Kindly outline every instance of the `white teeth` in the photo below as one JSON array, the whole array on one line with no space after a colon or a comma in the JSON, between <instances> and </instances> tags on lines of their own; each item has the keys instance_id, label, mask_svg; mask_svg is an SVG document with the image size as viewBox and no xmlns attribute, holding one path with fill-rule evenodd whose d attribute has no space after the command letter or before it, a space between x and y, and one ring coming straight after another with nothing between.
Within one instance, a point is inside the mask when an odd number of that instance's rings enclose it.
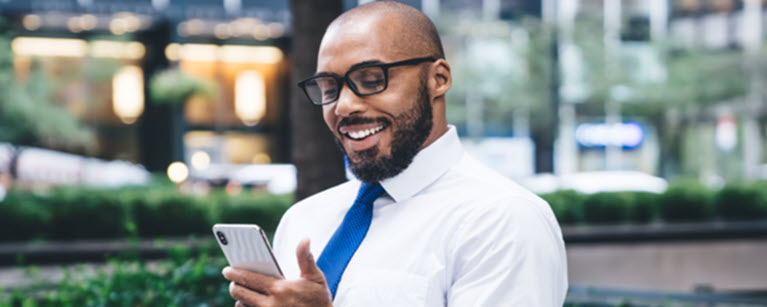
<instances>
[{"instance_id":1,"label":"white teeth","mask_svg":"<svg viewBox=\"0 0 767 307\"><path fill-rule=\"evenodd\" d=\"M368 136L378 132L382 130L385 127L382 125L375 128L359 131L352 131L347 133L347 135L353 139L360 140L365 138Z\"/></svg>"}]
</instances>

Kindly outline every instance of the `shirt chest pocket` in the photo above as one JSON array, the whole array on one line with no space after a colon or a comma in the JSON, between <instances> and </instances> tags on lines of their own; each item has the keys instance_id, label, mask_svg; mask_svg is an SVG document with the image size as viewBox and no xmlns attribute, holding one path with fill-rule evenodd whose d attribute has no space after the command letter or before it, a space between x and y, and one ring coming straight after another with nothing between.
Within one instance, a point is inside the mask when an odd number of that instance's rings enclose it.
<instances>
[{"instance_id":1,"label":"shirt chest pocket","mask_svg":"<svg viewBox=\"0 0 767 307\"><path fill-rule=\"evenodd\" d=\"M347 276L350 272L346 272L339 286L338 292L334 301L334 306L425 306L428 287L428 282L426 278L410 272L376 269L358 269Z\"/></svg>"}]
</instances>

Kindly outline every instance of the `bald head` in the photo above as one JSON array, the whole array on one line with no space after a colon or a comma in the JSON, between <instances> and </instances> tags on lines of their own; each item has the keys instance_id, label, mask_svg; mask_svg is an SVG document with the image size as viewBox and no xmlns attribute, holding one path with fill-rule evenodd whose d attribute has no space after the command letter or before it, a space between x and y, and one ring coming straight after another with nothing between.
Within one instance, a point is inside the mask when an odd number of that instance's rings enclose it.
<instances>
[{"instance_id":1,"label":"bald head","mask_svg":"<svg viewBox=\"0 0 767 307\"><path fill-rule=\"evenodd\" d=\"M427 16L414 7L395 1L375 1L354 8L337 17L328 27L323 45L329 34L350 27L363 27L372 25L375 29L388 34L387 40L380 42L393 52L409 56L429 56L437 58L445 58L441 40L435 26Z\"/></svg>"},{"instance_id":2,"label":"bald head","mask_svg":"<svg viewBox=\"0 0 767 307\"><path fill-rule=\"evenodd\" d=\"M396 175L409 165L416 153L430 144L448 131L445 108L445 95L451 85L450 67L445 59L439 36L433 23L417 9L397 2L381 1L359 6L339 16L328 27L324 35L319 49L316 75L311 80L321 80L327 83L324 91L319 84L313 89L315 93L334 95L336 100L323 104L323 117L349 159L350 167L356 176L366 182L374 182ZM356 131L369 131L365 138L351 137ZM359 93L360 87L376 89L373 93Z\"/></svg>"}]
</instances>

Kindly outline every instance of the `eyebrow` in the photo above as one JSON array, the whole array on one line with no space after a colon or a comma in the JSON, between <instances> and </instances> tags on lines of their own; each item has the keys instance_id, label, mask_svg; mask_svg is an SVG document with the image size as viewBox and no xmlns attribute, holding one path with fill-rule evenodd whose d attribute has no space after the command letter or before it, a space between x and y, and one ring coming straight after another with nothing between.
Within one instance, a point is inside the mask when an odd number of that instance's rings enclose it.
<instances>
[{"instance_id":1,"label":"eyebrow","mask_svg":"<svg viewBox=\"0 0 767 307\"><path fill-rule=\"evenodd\" d=\"M380 60L374 59L376 60L369 60L353 64L348 70L352 70L358 67L359 67L372 64L384 64L384 62ZM315 73L314 77L315 76L323 74L333 74L328 72L322 71L319 72Z\"/></svg>"},{"instance_id":2,"label":"eyebrow","mask_svg":"<svg viewBox=\"0 0 767 307\"><path fill-rule=\"evenodd\" d=\"M383 64L383 62L379 60L367 60L369 61L365 61L358 63L357 63L351 66L349 70L351 70L358 67L373 64Z\"/></svg>"}]
</instances>

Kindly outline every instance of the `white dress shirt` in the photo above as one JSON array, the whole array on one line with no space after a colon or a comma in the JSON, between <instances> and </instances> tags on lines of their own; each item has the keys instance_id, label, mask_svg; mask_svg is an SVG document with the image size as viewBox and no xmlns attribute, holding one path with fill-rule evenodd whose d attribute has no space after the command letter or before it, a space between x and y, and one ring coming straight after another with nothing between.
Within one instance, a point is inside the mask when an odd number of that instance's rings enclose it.
<instances>
[{"instance_id":1,"label":"white dress shirt","mask_svg":"<svg viewBox=\"0 0 767 307\"><path fill-rule=\"evenodd\" d=\"M397 176L380 182L387 192L375 201L372 221L366 236L348 265L338 287L334 302L337 306L562 306L567 290L567 274L565 250L560 228L550 208L544 200L478 162L464 152L455 128L451 126L448 132L416 155L410 166ZM275 255L286 277L292 279L300 276L295 253L299 240L311 238L311 250L316 260L354 202L360 185L360 181L352 180L319 193L292 206L283 217L276 231L274 242Z\"/></svg>"}]
</instances>

